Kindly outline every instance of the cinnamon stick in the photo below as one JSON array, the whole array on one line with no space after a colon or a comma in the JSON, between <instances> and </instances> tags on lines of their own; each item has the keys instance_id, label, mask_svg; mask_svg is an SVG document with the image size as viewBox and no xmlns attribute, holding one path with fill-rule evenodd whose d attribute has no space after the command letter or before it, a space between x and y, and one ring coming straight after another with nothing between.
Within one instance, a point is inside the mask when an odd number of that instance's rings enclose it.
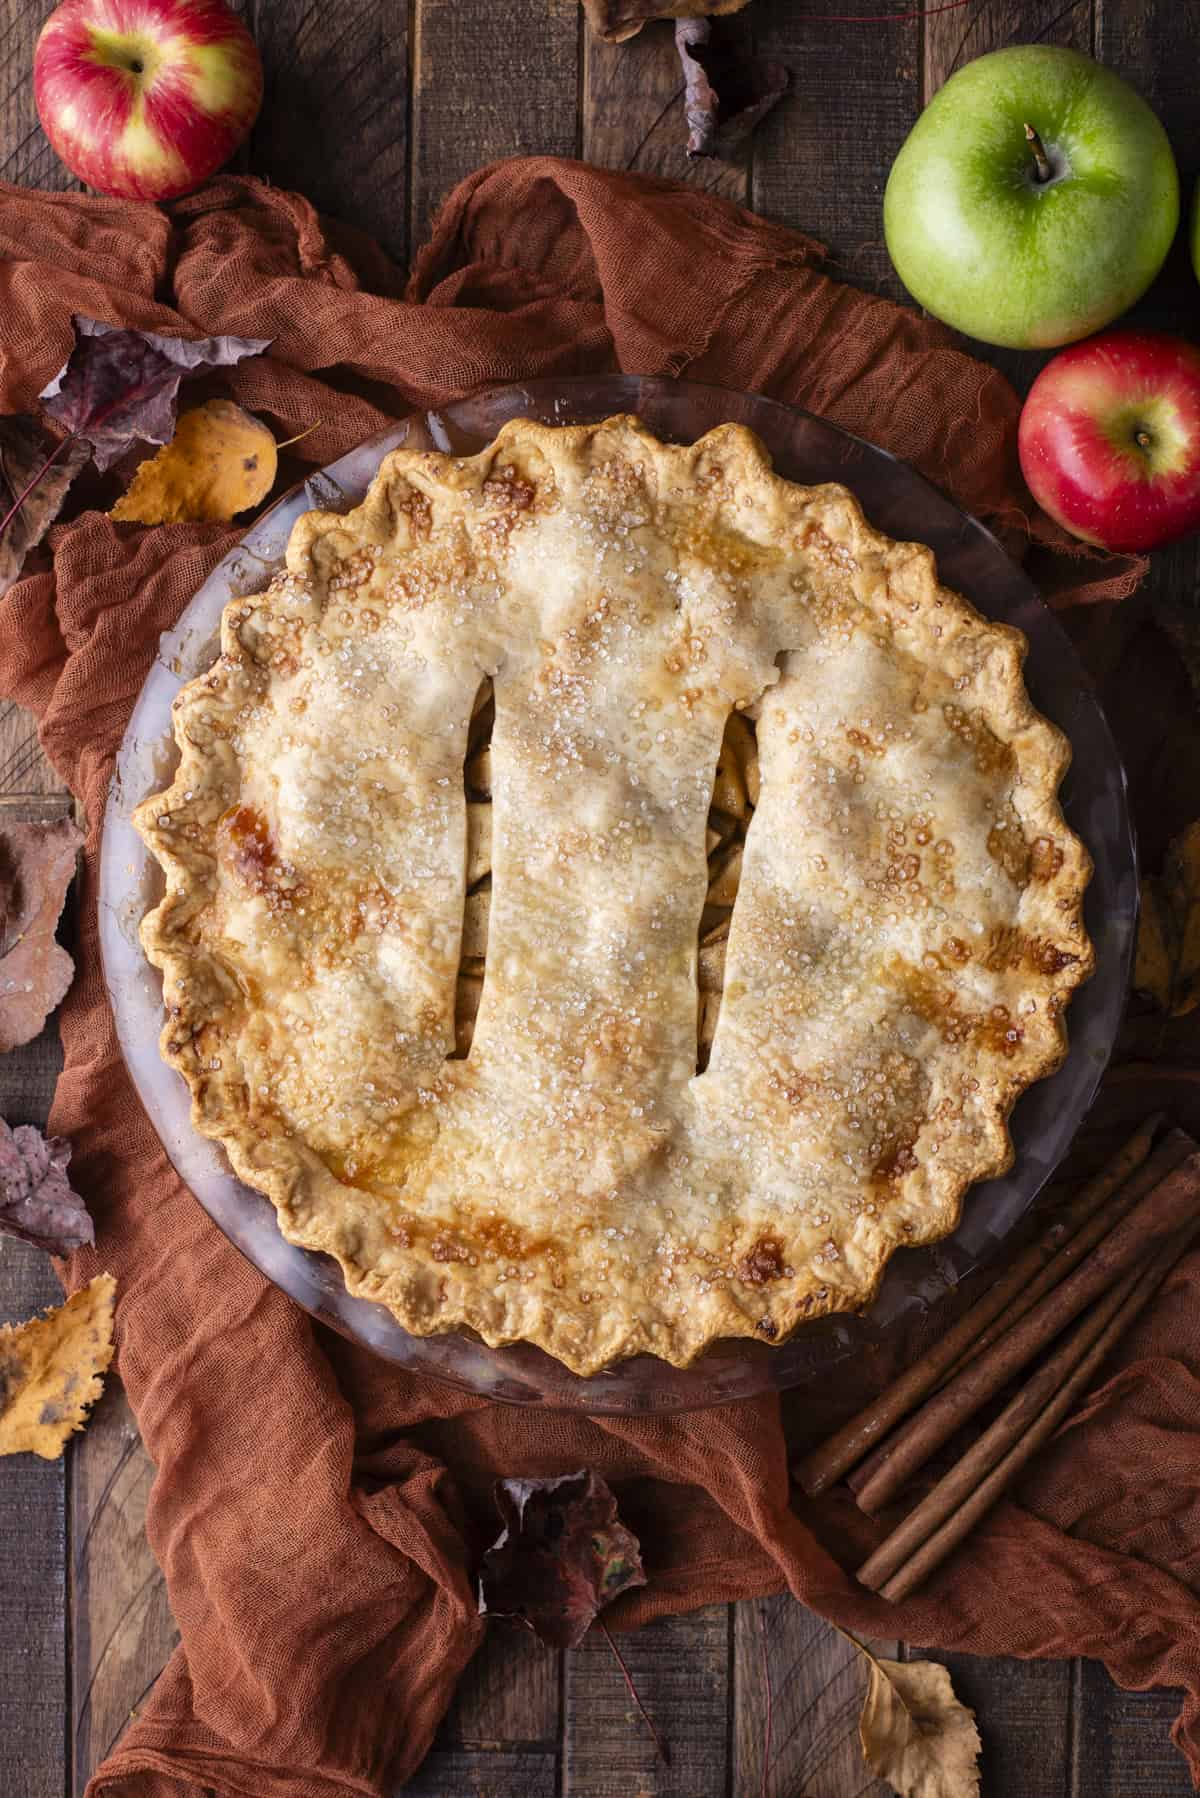
<instances>
[{"instance_id":1,"label":"cinnamon stick","mask_svg":"<svg viewBox=\"0 0 1200 1798\"><path fill-rule=\"evenodd\" d=\"M810 1495L819 1495L856 1464L963 1359L984 1330L1019 1304L1028 1284L1051 1262L1065 1243L1118 1193L1146 1160L1162 1115L1147 1118L1111 1163L1086 1185L1036 1242L1030 1245L964 1315L884 1392L794 1467L794 1477Z\"/></svg>"},{"instance_id":2,"label":"cinnamon stick","mask_svg":"<svg viewBox=\"0 0 1200 1798\"><path fill-rule=\"evenodd\" d=\"M970 1361L890 1438L887 1455L857 1495L860 1508L872 1514L879 1510L956 1430L1086 1308L1148 1254L1158 1242L1188 1225L1195 1213L1200 1153L1193 1154L1140 1200L1076 1268L979 1357Z\"/></svg>"},{"instance_id":3,"label":"cinnamon stick","mask_svg":"<svg viewBox=\"0 0 1200 1798\"><path fill-rule=\"evenodd\" d=\"M1197 1150L1197 1143L1181 1129L1171 1128L1146 1162L1122 1184L1112 1190L1112 1201L1097 1208L1093 1215L1085 1220L1054 1257L1030 1282L1011 1307L982 1331L970 1350L972 1356L984 1350L1027 1311L1100 1241L1110 1228L1148 1192Z\"/></svg>"},{"instance_id":4,"label":"cinnamon stick","mask_svg":"<svg viewBox=\"0 0 1200 1798\"><path fill-rule=\"evenodd\" d=\"M878 1591L941 1524L954 1515L1013 1445L1029 1432L1061 1391L1145 1274L1146 1268L1134 1268L1087 1313L1056 1354L1051 1357L962 1458L888 1536L855 1575L860 1582Z\"/></svg>"},{"instance_id":5,"label":"cinnamon stick","mask_svg":"<svg viewBox=\"0 0 1200 1798\"><path fill-rule=\"evenodd\" d=\"M1173 1128L1142 1165L1094 1211L1001 1312L983 1328L973 1342L933 1384L932 1391L944 1386L969 1362L989 1348L1061 1281L1150 1190L1184 1161L1197 1145L1183 1132ZM891 1441L880 1442L848 1477L851 1488L857 1496L869 1485L890 1453Z\"/></svg>"},{"instance_id":6,"label":"cinnamon stick","mask_svg":"<svg viewBox=\"0 0 1200 1798\"><path fill-rule=\"evenodd\" d=\"M899 1602L924 1581L965 1538L1042 1445L1050 1438L1092 1381L1108 1353L1168 1273L1174 1262L1200 1231L1200 1220L1194 1220L1190 1227L1170 1238L1142 1271L1122 1283L1124 1298L1064 1385L1030 1426L1020 1433L986 1476L951 1507L944 1521L887 1577L881 1579L877 1570L865 1581L889 1600ZM886 1541L859 1573L861 1579L877 1558L883 1563ZM948 1481L960 1473L958 1468L945 1477Z\"/></svg>"}]
</instances>

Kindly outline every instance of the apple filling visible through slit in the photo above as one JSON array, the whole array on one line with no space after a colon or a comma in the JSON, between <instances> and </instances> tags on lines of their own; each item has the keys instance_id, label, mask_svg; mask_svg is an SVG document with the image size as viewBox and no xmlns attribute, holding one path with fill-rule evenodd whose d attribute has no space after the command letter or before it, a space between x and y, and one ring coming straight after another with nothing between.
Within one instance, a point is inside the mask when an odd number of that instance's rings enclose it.
<instances>
[{"instance_id":1,"label":"apple filling visible through slit","mask_svg":"<svg viewBox=\"0 0 1200 1798\"><path fill-rule=\"evenodd\" d=\"M759 766L754 723L741 713L729 713L717 766L706 837L709 883L700 922L697 971L698 991L698 1070L706 1068L719 1014L727 940L740 878L745 835L759 795ZM485 680L477 694L471 720L465 769L467 812L466 896L455 1009L455 1060L466 1056L470 1048L483 985L491 891L491 776L490 743L495 713L492 683Z\"/></svg>"}]
</instances>

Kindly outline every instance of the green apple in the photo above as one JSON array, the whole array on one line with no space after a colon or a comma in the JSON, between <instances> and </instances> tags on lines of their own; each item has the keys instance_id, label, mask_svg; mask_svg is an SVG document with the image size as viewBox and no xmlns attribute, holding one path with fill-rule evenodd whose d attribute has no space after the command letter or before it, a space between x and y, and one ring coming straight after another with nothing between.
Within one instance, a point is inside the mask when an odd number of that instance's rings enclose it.
<instances>
[{"instance_id":1,"label":"green apple","mask_svg":"<svg viewBox=\"0 0 1200 1798\"><path fill-rule=\"evenodd\" d=\"M1091 334L1128 308L1154 280L1172 242L1179 219L1179 183L1174 157L1164 129L1145 101L1114 73L1080 53L1059 47L1028 44L984 55L953 76L925 109L894 162L884 200L885 236L896 271L916 300L943 321L985 342L1020 348L1057 346Z\"/></svg>"}]
</instances>

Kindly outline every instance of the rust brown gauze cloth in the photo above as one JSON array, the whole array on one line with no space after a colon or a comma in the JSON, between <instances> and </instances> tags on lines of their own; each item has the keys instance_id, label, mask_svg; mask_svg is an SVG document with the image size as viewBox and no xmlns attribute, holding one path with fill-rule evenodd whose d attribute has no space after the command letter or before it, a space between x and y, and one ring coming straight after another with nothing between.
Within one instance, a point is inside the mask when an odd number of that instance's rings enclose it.
<instances>
[{"instance_id":1,"label":"rust brown gauze cloth","mask_svg":"<svg viewBox=\"0 0 1200 1798\"><path fill-rule=\"evenodd\" d=\"M480 1635L472 1568L495 1531L493 1478L595 1468L612 1483L644 1549L650 1583L609 1613L618 1624L782 1588L855 1630L993 1655L1102 1657L1122 1684L1186 1688L1179 1743L1200 1768L1200 1257L1180 1265L1098 1388L1015 1500L1001 1504L967 1549L897 1613L848 1577L877 1530L842 1501L790 1504L785 1418L776 1399L668 1420L597 1420L498 1407L396 1370L316 1326L230 1247L174 1174L125 1076L106 999L97 942L96 871L102 813L115 753L159 638L233 538L220 527L129 527L90 512L54 532L51 569L26 575L0 603L0 689L37 713L48 755L85 804L89 823L77 980L61 1014L66 1060L51 1125L74 1142L72 1173L97 1219L97 1247L70 1265L75 1284L105 1266L119 1278L119 1367L157 1473L147 1523L183 1640L145 1705L89 1789L90 1798L328 1798L389 1792L418 1765ZM452 195L408 288L375 245L319 219L302 199L248 179L226 179L166 210L4 187L0 219L0 410L26 411L72 348L72 313L187 335L227 333L274 339L268 355L232 370L228 390L287 437L320 421L302 450L323 464L400 414L522 376L613 369L697 377L800 402L896 451L1015 541L1031 532L1053 553L1064 548L1021 490L1014 452L1017 401L1002 377L960 352L942 328L827 278L815 243L672 184L538 158L482 170ZM1138 565L1057 560L1059 601L1119 598L1137 582ZM793 1452L817 1424L803 1393L786 1407Z\"/></svg>"}]
</instances>

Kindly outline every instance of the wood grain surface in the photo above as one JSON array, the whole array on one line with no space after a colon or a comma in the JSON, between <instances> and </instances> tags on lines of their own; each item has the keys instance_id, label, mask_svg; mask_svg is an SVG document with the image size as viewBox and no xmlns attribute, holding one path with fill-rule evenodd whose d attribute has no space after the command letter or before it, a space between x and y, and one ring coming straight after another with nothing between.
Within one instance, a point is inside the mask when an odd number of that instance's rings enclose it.
<instances>
[{"instance_id":1,"label":"wood grain surface","mask_svg":"<svg viewBox=\"0 0 1200 1798\"><path fill-rule=\"evenodd\" d=\"M68 1787L65 1720L68 1706L67 1571L66 1483L62 1464L23 1454L0 1462L0 1793L33 1798L62 1798ZM0 1059L0 1113L9 1123L32 1123L44 1128L62 1057L53 1022L32 1043ZM62 1297L48 1257L27 1244L0 1237L0 1323L30 1317ZM28 797L10 792L0 777L0 825L68 816L74 807L45 766L30 771ZM22 753L30 721L0 706L0 768Z\"/></svg>"},{"instance_id":2,"label":"wood grain surface","mask_svg":"<svg viewBox=\"0 0 1200 1798\"><path fill-rule=\"evenodd\" d=\"M241 167L306 192L319 207L376 235L399 262L425 237L437 206L458 178L490 158L542 150L693 182L823 239L841 277L901 299L882 241L880 203L888 166L923 103L964 60L1008 43L1041 38L1094 51L1139 84L1168 124L1189 190L1200 165L1200 5L1184 0L978 0L954 13L860 26L823 23L816 13L908 11L886 0L842 8L810 0L757 0L738 25L748 44L790 67L792 91L750 142L728 156L689 166L683 154L682 85L669 26L654 26L618 49L587 36L575 0L341 0L235 0L263 47L268 98ZM561 1656L507 1624L493 1624L408 1798L632 1798L632 1794L733 1798L885 1798L858 1754L856 1722L864 1676L856 1651L815 1616L784 1595L661 1622L619 1640L642 1697L673 1757L660 1764L607 1643L595 1631L575 1653ZM0 1463L0 1798L80 1798L89 1775L141 1704L177 1639L164 1588L142 1527L153 1472L116 1379L63 1464L18 1457ZM1119 1693L1099 1665L941 1657L980 1718L986 1798L1176 1798L1192 1788L1169 1737L1176 1695ZM39 132L28 78L33 42L52 0L0 0L0 176L56 189L73 185ZM0 804L25 817L60 815L71 803L38 751L30 719L0 704ZM0 1111L12 1121L45 1121L60 1060L54 1029L0 1063ZM0 1240L0 1319L26 1318L57 1295L45 1257ZM1159 557L1140 604L1167 608L1198 587L1200 553L1192 543ZM1165 324L1195 317L1196 287L1182 247L1138 317ZM994 359L1023 385L1043 359L999 354ZM767 1675L773 1697L770 1753L766 1739Z\"/></svg>"},{"instance_id":3,"label":"wood grain surface","mask_svg":"<svg viewBox=\"0 0 1200 1798\"><path fill-rule=\"evenodd\" d=\"M664 22L646 27L637 37L621 45L609 45L585 32L581 76L582 156L608 168L628 169L672 179L686 178L693 185L743 205L749 204L752 140L687 166L680 148L686 139L681 68L671 26ZM728 28L752 42L749 24L740 20Z\"/></svg>"},{"instance_id":4,"label":"wood grain surface","mask_svg":"<svg viewBox=\"0 0 1200 1798\"><path fill-rule=\"evenodd\" d=\"M251 0L240 8L262 51L265 74L263 107L249 147L246 166L275 182L302 191L316 206L374 235L398 262L406 260L408 245L408 118L409 98L408 13L403 4L380 4L380 0L337 0L333 3L284 4L279 0Z\"/></svg>"}]
</instances>

